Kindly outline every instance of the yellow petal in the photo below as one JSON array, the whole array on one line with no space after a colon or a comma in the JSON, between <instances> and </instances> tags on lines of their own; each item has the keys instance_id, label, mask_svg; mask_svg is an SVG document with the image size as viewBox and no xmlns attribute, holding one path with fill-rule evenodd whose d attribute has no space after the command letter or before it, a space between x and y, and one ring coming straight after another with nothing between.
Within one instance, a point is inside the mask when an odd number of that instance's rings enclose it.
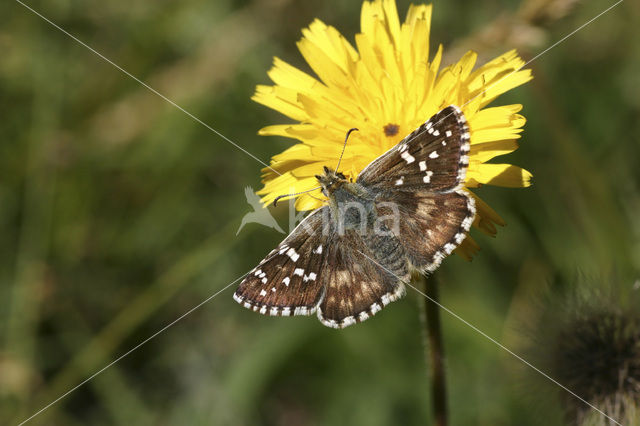
<instances>
[{"instance_id":1,"label":"yellow petal","mask_svg":"<svg viewBox=\"0 0 640 426\"><path fill-rule=\"evenodd\" d=\"M308 28L302 31L304 38L308 40L326 53L330 60L340 67L343 72L347 73L351 68L353 63L358 57L358 53L344 37L332 26L328 26L321 21L317 19Z\"/></svg>"},{"instance_id":2,"label":"yellow petal","mask_svg":"<svg viewBox=\"0 0 640 426\"><path fill-rule=\"evenodd\" d=\"M480 250L479 246L476 242L471 236L467 235L467 236L460 245L456 248L454 252L461 257L467 261L471 261L473 256Z\"/></svg>"},{"instance_id":3,"label":"yellow petal","mask_svg":"<svg viewBox=\"0 0 640 426\"><path fill-rule=\"evenodd\" d=\"M307 62L316 74L325 84L339 87L343 90L348 90L345 81L347 75L343 69L338 64L332 60L322 48L306 38L302 38L297 44L299 50Z\"/></svg>"},{"instance_id":4,"label":"yellow petal","mask_svg":"<svg viewBox=\"0 0 640 426\"><path fill-rule=\"evenodd\" d=\"M319 174L323 174L323 167L327 165L327 162L323 161L308 163L302 166L298 167L291 171L292 175L298 178L310 177L314 177L314 176Z\"/></svg>"},{"instance_id":5,"label":"yellow petal","mask_svg":"<svg viewBox=\"0 0 640 426\"><path fill-rule=\"evenodd\" d=\"M486 88L482 96L483 101L481 106L484 106L491 102L498 96L529 81L533 78L530 70L522 70L524 71L512 72L506 72L502 73L488 83Z\"/></svg>"},{"instance_id":6,"label":"yellow petal","mask_svg":"<svg viewBox=\"0 0 640 426\"><path fill-rule=\"evenodd\" d=\"M497 230L495 225L503 226L507 223L489 206L480 198L474 194L470 193L475 200L476 210L476 217L474 221L473 226L479 229L488 235L495 236Z\"/></svg>"},{"instance_id":7,"label":"yellow petal","mask_svg":"<svg viewBox=\"0 0 640 426\"><path fill-rule=\"evenodd\" d=\"M482 144L487 142L505 140L512 139L516 139L520 137L519 133L523 132L521 128L515 128L509 127L503 128L497 127L495 128L491 128L479 130L473 130L471 133L472 146L475 144Z\"/></svg>"},{"instance_id":8,"label":"yellow petal","mask_svg":"<svg viewBox=\"0 0 640 426\"><path fill-rule=\"evenodd\" d=\"M304 121L308 119L307 114L297 100L298 93L289 89L278 86L268 86L258 85L255 93L251 99L256 102L278 111L292 119L298 121Z\"/></svg>"},{"instance_id":9,"label":"yellow petal","mask_svg":"<svg viewBox=\"0 0 640 426\"><path fill-rule=\"evenodd\" d=\"M477 58L477 54L473 51L468 51L459 61L455 66L453 66L452 70L455 75L458 75L460 80L466 79L469 75L475 64Z\"/></svg>"},{"instance_id":10,"label":"yellow petal","mask_svg":"<svg viewBox=\"0 0 640 426\"><path fill-rule=\"evenodd\" d=\"M275 84L280 86L287 87L299 90L310 91L318 88L321 83L310 75L294 67L277 57L275 57L272 68L268 71L268 75Z\"/></svg>"},{"instance_id":11,"label":"yellow petal","mask_svg":"<svg viewBox=\"0 0 640 426\"><path fill-rule=\"evenodd\" d=\"M387 25L388 30L395 45L397 46L400 38L400 23L395 0L383 0L383 8Z\"/></svg>"},{"instance_id":12,"label":"yellow petal","mask_svg":"<svg viewBox=\"0 0 640 426\"><path fill-rule=\"evenodd\" d=\"M522 109L522 105L516 104L508 105L496 107L485 108L477 112L473 117L473 130L477 130L486 128L511 126L514 127L520 127L524 124L523 117L517 114Z\"/></svg>"},{"instance_id":13,"label":"yellow petal","mask_svg":"<svg viewBox=\"0 0 640 426\"><path fill-rule=\"evenodd\" d=\"M281 136L291 138L296 138L302 140L313 138L317 137L319 132L315 126L308 124L285 124L283 125L277 125L267 126L259 130L258 134L262 136Z\"/></svg>"},{"instance_id":14,"label":"yellow petal","mask_svg":"<svg viewBox=\"0 0 640 426\"><path fill-rule=\"evenodd\" d=\"M479 163L483 163L490 160L495 157L513 152L519 147L515 140L500 140L498 141L476 144L472 144L469 155L470 159L470 162Z\"/></svg>"},{"instance_id":15,"label":"yellow petal","mask_svg":"<svg viewBox=\"0 0 640 426\"><path fill-rule=\"evenodd\" d=\"M474 71L469 77L466 82L471 92L481 88L500 74L504 73L504 71L513 72L519 69L524 65L524 61L518 57L516 50L511 50L484 64Z\"/></svg>"},{"instance_id":16,"label":"yellow petal","mask_svg":"<svg viewBox=\"0 0 640 426\"><path fill-rule=\"evenodd\" d=\"M361 13L361 33L371 35L373 34L373 25L381 18L382 14L382 10L381 5L379 1L372 2L368 1L364 1L362 6Z\"/></svg>"},{"instance_id":17,"label":"yellow petal","mask_svg":"<svg viewBox=\"0 0 640 426\"><path fill-rule=\"evenodd\" d=\"M295 206L298 211L303 211L312 210L322 206L323 205L323 201L317 198L313 198L312 195L317 197L317 194L302 194L296 201ZM320 196L324 198L321 194Z\"/></svg>"},{"instance_id":18,"label":"yellow petal","mask_svg":"<svg viewBox=\"0 0 640 426\"><path fill-rule=\"evenodd\" d=\"M526 170L519 167L508 164L479 164L475 167L469 167L467 173L466 184L470 187L476 187L482 184L490 184L498 186L509 187L514 188L530 186L531 173Z\"/></svg>"},{"instance_id":19,"label":"yellow petal","mask_svg":"<svg viewBox=\"0 0 640 426\"><path fill-rule=\"evenodd\" d=\"M296 179L289 172L265 183L263 188L255 193L259 195L263 195L261 201L266 205L270 204L279 196L305 191L317 186L317 181L314 177L310 178ZM283 200L290 198L291 197L284 197Z\"/></svg>"}]
</instances>

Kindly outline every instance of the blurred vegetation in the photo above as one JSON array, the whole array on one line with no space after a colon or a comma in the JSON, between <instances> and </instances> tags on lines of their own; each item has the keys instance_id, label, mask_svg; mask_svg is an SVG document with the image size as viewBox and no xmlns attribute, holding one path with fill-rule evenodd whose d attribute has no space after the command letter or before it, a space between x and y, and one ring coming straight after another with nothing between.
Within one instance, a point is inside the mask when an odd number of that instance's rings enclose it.
<instances>
[{"instance_id":1,"label":"blurred vegetation","mask_svg":"<svg viewBox=\"0 0 640 426\"><path fill-rule=\"evenodd\" d=\"M258 190L261 165L20 5L11 1L0 4L0 359L0 424L17 424L253 267L283 236L252 224L233 236L248 207L242 190L249 185ZM552 282L570 282L576 271L606 275L614 270L629 289L640 277L640 3L626 1L532 63L534 81L499 98L499 103L522 103L528 120L519 150L508 160L534 172L534 186L525 190L480 188L481 195L509 222L495 240L474 233L483 249L471 264L452 256L439 271L442 304L513 349L527 347L527 337L515 326L538 318L535 297ZM276 425L357 424L428 424L430 408L417 295L413 292L372 320L340 332L321 326L314 318L265 318L237 306L229 289L33 419L31 424L255 424ZM249 100L257 83L264 83L274 54L307 70L295 47L301 29L317 17L339 28L350 40L358 30L360 2L272 0L168 0L157 2L38 0L28 4L264 161L292 142L256 136L257 129L283 118ZM457 320L443 312L452 425L562 425L562 391L552 386L542 392L512 373L519 362ZM457 0L435 2L431 44L444 43L447 65L471 47L484 61L514 47L528 60L614 3L565 0L507 0L470 3ZM285 205L275 211L283 229L288 216ZM398 0L402 15L410 2ZM536 396L552 400L542 405Z\"/></svg>"}]
</instances>

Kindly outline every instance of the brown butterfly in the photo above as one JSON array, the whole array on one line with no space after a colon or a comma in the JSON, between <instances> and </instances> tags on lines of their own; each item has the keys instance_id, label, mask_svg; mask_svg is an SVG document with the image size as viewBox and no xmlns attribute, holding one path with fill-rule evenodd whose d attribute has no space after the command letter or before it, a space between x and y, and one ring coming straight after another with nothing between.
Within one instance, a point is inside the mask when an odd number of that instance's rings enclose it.
<instances>
[{"instance_id":1,"label":"brown butterfly","mask_svg":"<svg viewBox=\"0 0 640 426\"><path fill-rule=\"evenodd\" d=\"M392 148L368 165L359 175L355 183L348 181L343 174L326 167L323 175L316 176L328 201L326 205L311 212L276 249L245 277L234 294L234 299L247 308L263 314L282 316L317 314L320 321L328 327L342 328L365 320L405 294L404 281L408 280L412 271L431 272L463 241L475 217L474 199L462 188L467 168L470 136L465 117L457 106L449 106L436 114Z\"/></svg>"}]
</instances>

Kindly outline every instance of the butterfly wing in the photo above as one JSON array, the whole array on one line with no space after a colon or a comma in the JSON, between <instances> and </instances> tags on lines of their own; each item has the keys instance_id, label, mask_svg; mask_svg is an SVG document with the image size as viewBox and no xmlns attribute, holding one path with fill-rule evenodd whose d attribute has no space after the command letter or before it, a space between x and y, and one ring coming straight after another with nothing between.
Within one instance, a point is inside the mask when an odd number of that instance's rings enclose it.
<instances>
[{"instance_id":1,"label":"butterfly wing","mask_svg":"<svg viewBox=\"0 0 640 426\"><path fill-rule=\"evenodd\" d=\"M465 190L460 189L448 192L431 192L425 191L385 193L378 198L377 207L379 216L389 229L393 229L401 242L403 246L408 260L412 266L422 272L431 272L438 268L444 258L450 254L465 238L473 221L475 214L474 199L467 194ZM389 206L394 206L395 211L391 211Z\"/></svg>"},{"instance_id":2,"label":"butterfly wing","mask_svg":"<svg viewBox=\"0 0 640 426\"><path fill-rule=\"evenodd\" d=\"M317 311L319 320L326 326L340 328L365 320L379 311L386 305L402 296L405 290L401 280L409 278L408 267L403 247L394 236L362 235L352 231L340 234L329 216L328 207L323 207L310 214L288 237L245 277L234 294L234 299L244 307L263 314L278 316L309 315Z\"/></svg>"},{"instance_id":3,"label":"butterfly wing","mask_svg":"<svg viewBox=\"0 0 640 426\"><path fill-rule=\"evenodd\" d=\"M385 189L405 191L424 190L435 192L452 190L460 186L464 181L468 163L469 141L470 137L466 119L459 108L452 105L440 111L406 137L402 141L368 165L358 176L357 182L368 187L381 187Z\"/></svg>"},{"instance_id":4,"label":"butterfly wing","mask_svg":"<svg viewBox=\"0 0 640 426\"><path fill-rule=\"evenodd\" d=\"M378 192L376 204L378 216L389 217L385 222L388 228L396 230L398 239L402 242L410 263L420 271L432 271L464 240L475 216L475 202L462 187L468 166L469 132L465 117L457 106L449 106L433 116L394 147L367 166L358 177L358 182ZM391 223L395 218L400 218L399 223ZM389 206L395 206L396 211L391 211Z\"/></svg>"},{"instance_id":5,"label":"butterfly wing","mask_svg":"<svg viewBox=\"0 0 640 426\"><path fill-rule=\"evenodd\" d=\"M234 299L243 306L263 314L278 316L307 315L313 314L323 295L322 275L327 270L323 265L326 254L325 233L323 233L323 215L327 214L327 206L313 211L266 258L245 277L234 294Z\"/></svg>"},{"instance_id":6,"label":"butterfly wing","mask_svg":"<svg viewBox=\"0 0 640 426\"><path fill-rule=\"evenodd\" d=\"M322 277L325 293L317 311L318 318L324 325L335 328L343 328L365 320L379 312L383 307L403 296L405 292L403 281L409 279L409 272L403 247L394 236L374 235L362 236L352 231L336 237L329 245L325 264L326 270Z\"/></svg>"}]
</instances>

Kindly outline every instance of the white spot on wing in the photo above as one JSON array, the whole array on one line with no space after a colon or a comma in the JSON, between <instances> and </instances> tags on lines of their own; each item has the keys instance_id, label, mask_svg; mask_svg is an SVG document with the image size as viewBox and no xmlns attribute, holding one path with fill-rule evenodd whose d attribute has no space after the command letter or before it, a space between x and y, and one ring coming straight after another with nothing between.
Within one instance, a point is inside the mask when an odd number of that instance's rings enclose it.
<instances>
[{"instance_id":1,"label":"white spot on wing","mask_svg":"<svg viewBox=\"0 0 640 426\"><path fill-rule=\"evenodd\" d=\"M348 316L342 320L341 326L344 327L351 325L356 323L356 319L352 316Z\"/></svg>"},{"instance_id":2,"label":"white spot on wing","mask_svg":"<svg viewBox=\"0 0 640 426\"><path fill-rule=\"evenodd\" d=\"M292 260L295 262L298 260L299 256L300 255L296 253L295 249L291 248L289 250L288 248L287 254L291 259Z\"/></svg>"},{"instance_id":3,"label":"white spot on wing","mask_svg":"<svg viewBox=\"0 0 640 426\"><path fill-rule=\"evenodd\" d=\"M401 157L408 163L406 164L410 164L415 161L415 157L413 157L408 151L404 151L401 153Z\"/></svg>"},{"instance_id":4,"label":"white spot on wing","mask_svg":"<svg viewBox=\"0 0 640 426\"><path fill-rule=\"evenodd\" d=\"M434 159L438 158L439 156L437 152L438 151L434 151L429 154L429 158Z\"/></svg>"},{"instance_id":5,"label":"white spot on wing","mask_svg":"<svg viewBox=\"0 0 640 426\"><path fill-rule=\"evenodd\" d=\"M304 270L300 268L296 268L293 273L294 275L303 276L304 272Z\"/></svg>"},{"instance_id":6,"label":"white spot on wing","mask_svg":"<svg viewBox=\"0 0 640 426\"><path fill-rule=\"evenodd\" d=\"M445 243L444 249L447 254L449 254L454 250L456 246L454 244L448 243L446 245Z\"/></svg>"},{"instance_id":7,"label":"white spot on wing","mask_svg":"<svg viewBox=\"0 0 640 426\"><path fill-rule=\"evenodd\" d=\"M321 320L324 325L333 328L339 328L339 324L334 320L333 319L329 320L322 318Z\"/></svg>"},{"instance_id":8,"label":"white spot on wing","mask_svg":"<svg viewBox=\"0 0 640 426\"><path fill-rule=\"evenodd\" d=\"M420 171L424 171L427 170L426 161L422 161L418 163L420 164L419 165Z\"/></svg>"}]
</instances>

